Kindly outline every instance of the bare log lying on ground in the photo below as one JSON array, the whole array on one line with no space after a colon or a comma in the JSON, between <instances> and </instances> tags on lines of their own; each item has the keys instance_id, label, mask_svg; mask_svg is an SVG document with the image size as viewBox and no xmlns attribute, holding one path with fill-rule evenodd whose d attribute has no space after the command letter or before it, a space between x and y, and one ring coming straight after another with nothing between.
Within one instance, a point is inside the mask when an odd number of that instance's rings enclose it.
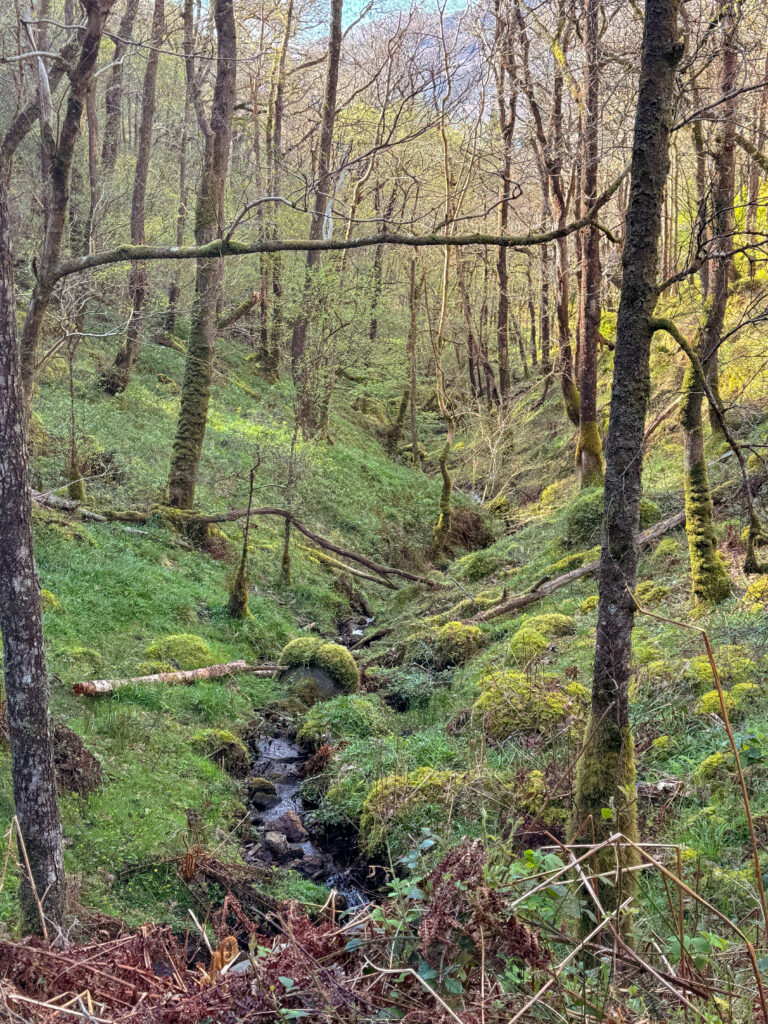
<instances>
[{"instance_id":1,"label":"bare log lying on ground","mask_svg":"<svg viewBox=\"0 0 768 1024\"><path fill-rule=\"evenodd\" d=\"M581 578L597 571L600 559L596 559L553 579L542 581L532 590L524 594L514 596L463 621L469 623L486 622L503 615L518 611L544 598ZM657 540L667 532L684 524L685 520L685 512L681 511L662 520L640 535L639 542L641 546L647 546Z\"/></svg>"},{"instance_id":2,"label":"bare log lying on ground","mask_svg":"<svg viewBox=\"0 0 768 1024\"><path fill-rule=\"evenodd\" d=\"M190 670L166 672L131 678L82 681L72 685L75 695L95 696L112 692L126 686L159 683L190 685L201 680L218 678L243 673L247 673L260 676L272 676L278 669L277 665L269 664L254 666L242 660Z\"/></svg>"}]
</instances>

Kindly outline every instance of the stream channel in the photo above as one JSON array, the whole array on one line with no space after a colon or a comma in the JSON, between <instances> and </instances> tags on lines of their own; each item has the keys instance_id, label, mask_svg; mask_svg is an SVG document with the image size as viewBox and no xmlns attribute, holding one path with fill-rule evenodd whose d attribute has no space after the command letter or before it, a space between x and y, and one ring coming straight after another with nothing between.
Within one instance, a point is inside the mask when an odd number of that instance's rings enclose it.
<instances>
[{"instance_id":1,"label":"stream channel","mask_svg":"<svg viewBox=\"0 0 768 1024\"><path fill-rule=\"evenodd\" d=\"M252 837L244 849L244 861L261 866L275 865L295 870L304 876L335 890L349 909L367 904L377 888L368 880L369 870L351 835L318 830L307 817L307 810L300 794L303 778L302 769L309 756L286 727L276 727L271 734L260 735L254 744L255 750L248 790L248 805L251 815ZM325 698L338 695L338 687L319 669L309 668L292 671L305 678L310 676Z\"/></svg>"}]
</instances>

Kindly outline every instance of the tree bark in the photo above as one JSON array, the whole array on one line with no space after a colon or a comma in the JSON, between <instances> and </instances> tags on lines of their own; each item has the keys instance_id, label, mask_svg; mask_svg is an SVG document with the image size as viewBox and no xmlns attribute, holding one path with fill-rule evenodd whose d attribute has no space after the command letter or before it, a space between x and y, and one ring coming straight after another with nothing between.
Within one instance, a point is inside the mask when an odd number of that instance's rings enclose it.
<instances>
[{"instance_id":1,"label":"tree bark","mask_svg":"<svg viewBox=\"0 0 768 1024\"><path fill-rule=\"evenodd\" d=\"M164 0L154 0L152 31L143 84L141 114L130 220L131 243L137 245L145 244L145 208L156 96L156 87L159 52L163 37L165 24ZM124 391L129 382L132 369L140 354L141 348L141 315L148 298L148 276L146 266L135 261L130 268L129 291L132 297L132 309L127 328L125 341L118 351L113 368L105 377L102 383L104 390L113 396Z\"/></svg>"},{"instance_id":2,"label":"tree bark","mask_svg":"<svg viewBox=\"0 0 768 1024\"><path fill-rule=\"evenodd\" d=\"M103 171L108 174L114 170L118 152L121 132L124 62L129 46L127 41L131 38L134 24L138 10L139 0L126 0L126 7L118 28L113 57L113 65L111 69L105 95L105 119L101 158Z\"/></svg>"},{"instance_id":3,"label":"tree bark","mask_svg":"<svg viewBox=\"0 0 768 1024\"><path fill-rule=\"evenodd\" d=\"M576 466L581 488L602 483L604 470L601 440L597 422L597 359L601 314L601 278L599 228L593 224L583 232L582 243L581 306L581 325L579 351L579 431L576 450ZM599 153L598 140L600 110L599 81L599 0L586 0L585 13L586 83L586 117L584 129L583 175L585 212L589 212L597 197Z\"/></svg>"},{"instance_id":4,"label":"tree bark","mask_svg":"<svg viewBox=\"0 0 768 1024\"><path fill-rule=\"evenodd\" d=\"M341 25L343 0L331 0L329 36L325 88L318 155L314 202L310 227L310 239L320 239L332 184L331 163L331 152L334 134L342 36ZM304 300L293 327L291 342L291 359L293 379L298 393L298 419L304 435L312 435L318 426L306 356L307 333L309 324L309 300L314 268L319 264L321 254L316 250L309 250L306 258L304 288Z\"/></svg>"},{"instance_id":5,"label":"tree bark","mask_svg":"<svg viewBox=\"0 0 768 1024\"><path fill-rule=\"evenodd\" d=\"M168 493L170 506L181 509L191 509L193 505L209 405L215 342L216 314L222 276L222 263L216 259L198 259L196 269L195 294L180 407L169 472ZM206 119L198 94L194 98L199 122L205 138L203 166L195 213L195 237L197 245L203 245L222 235L224 228L224 199L236 90L236 33L233 0L215 0L214 13L217 36L217 69L210 118ZM187 73L192 75L191 61L187 61Z\"/></svg>"},{"instance_id":6,"label":"tree bark","mask_svg":"<svg viewBox=\"0 0 768 1024\"><path fill-rule=\"evenodd\" d=\"M508 226L511 187L512 148L516 118L517 92L510 24L502 9L502 0L494 0L496 45L498 49L498 65L495 70L497 102L502 156L501 179L499 188L498 223L499 234L505 234ZM505 247L498 247L496 264L498 288L497 319L496 333L499 374L499 387L502 404L508 401L511 387L511 374L509 350L509 308L507 252ZM511 88L507 98L507 78Z\"/></svg>"},{"instance_id":7,"label":"tree bark","mask_svg":"<svg viewBox=\"0 0 768 1024\"><path fill-rule=\"evenodd\" d=\"M49 706L49 695L42 628L40 588L33 553L25 399L16 336L16 310L12 262L13 240L9 221L8 198L10 160L4 158L0 170L0 521L3 525L3 541L0 545L0 628L2 636L15 811L30 864L34 888L22 870L20 896L23 930L41 930L35 894L41 899L46 918L58 925L64 917L65 880Z\"/></svg>"},{"instance_id":8,"label":"tree bark","mask_svg":"<svg viewBox=\"0 0 768 1024\"><path fill-rule=\"evenodd\" d=\"M626 227L606 462L603 540L601 548L598 617L590 717L585 734L590 740L578 765L572 833L585 826L599 840L616 831L637 840L634 750L628 711L634 605L630 592L636 583L643 438L650 385L651 320L657 297L656 279L665 185L669 169L669 143L676 67L683 53L678 28L678 0L646 0L638 97L635 120L630 191ZM599 884L602 905L614 908L622 901L633 876L620 877L619 884ZM598 870L615 866L612 848L597 864ZM630 847L621 853L624 867L637 860Z\"/></svg>"},{"instance_id":9,"label":"tree bark","mask_svg":"<svg viewBox=\"0 0 768 1024\"><path fill-rule=\"evenodd\" d=\"M54 271L58 260L65 228L70 188L70 176L75 144L80 128L81 117L92 75L97 59L105 24L114 0L83 0L87 15L86 27L77 63L70 76L70 89L61 129L57 143L49 139L51 166L49 183L50 191L44 243L37 269L37 279L24 324L21 342L21 365L22 379L27 397L31 395L34 380L39 332L51 299L56 282Z\"/></svg>"},{"instance_id":10,"label":"tree bark","mask_svg":"<svg viewBox=\"0 0 768 1024\"><path fill-rule=\"evenodd\" d=\"M110 693L130 685L152 685L158 683L191 685L199 681L226 677L241 673L248 673L260 676L272 676L278 669L278 665L252 665L242 660L238 660L230 663L218 664L192 670L166 672L131 678L91 680L73 684L74 695L95 696Z\"/></svg>"},{"instance_id":11,"label":"tree bark","mask_svg":"<svg viewBox=\"0 0 768 1024\"><path fill-rule=\"evenodd\" d=\"M720 13L723 29L723 44L720 75L720 122L716 129L713 177L711 192L713 265L709 275L711 291L706 303L695 346L708 385L720 406L717 382L717 356L727 304L732 257L728 253L731 248L734 223L733 194L735 179L735 99L731 95L736 84L735 13L733 2L725 2ZM703 382L696 368L689 363L683 381L680 417L684 432L684 475L692 588L695 600L707 604L717 604L731 594L728 575L718 552L713 523L713 509L704 448L702 403L704 398ZM710 413L713 434L722 437L722 429L714 414Z\"/></svg>"},{"instance_id":12,"label":"tree bark","mask_svg":"<svg viewBox=\"0 0 768 1024\"><path fill-rule=\"evenodd\" d=\"M184 110L179 155L179 201L176 224L176 244L179 248L183 243L186 226L188 197L187 164L188 147L190 139L190 113L193 103L193 93L194 71L186 74ZM176 331L176 307L180 294L180 268L174 268L168 292L168 307L165 315L164 326L166 334L171 335ZM185 0L183 14L183 49L186 69L191 64L193 69L193 17L191 0Z\"/></svg>"}]
</instances>

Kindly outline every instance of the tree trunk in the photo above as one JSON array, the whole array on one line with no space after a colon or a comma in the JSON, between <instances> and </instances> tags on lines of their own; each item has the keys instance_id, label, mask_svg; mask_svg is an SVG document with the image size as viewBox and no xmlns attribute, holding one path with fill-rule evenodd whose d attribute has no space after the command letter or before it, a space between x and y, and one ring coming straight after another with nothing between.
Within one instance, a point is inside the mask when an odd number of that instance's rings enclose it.
<instances>
[{"instance_id":1,"label":"tree trunk","mask_svg":"<svg viewBox=\"0 0 768 1024\"><path fill-rule=\"evenodd\" d=\"M164 0L154 0L154 4L151 39L143 83L141 116L130 220L131 245L140 245L145 243L145 207L156 95L157 69L165 22ZM130 269L129 289L133 303L124 343L118 350L113 368L104 378L102 385L107 394L115 395L124 391L129 382L132 369L140 354L141 348L141 315L148 298L148 277L146 263L133 262Z\"/></svg>"},{"instance_id":2,"label":"tree trunk","mask_svg":"<svg viewBox=\"0 0 768 1024\"><path fill-rule=\"evenodd\" d=\"M508 226L511 189L512 146L515 128L517 95L515 90L517 77L515 73L510 24L503 12L501 0L495 0L494 6L496 22L495 34L498 51L498 66L496 70L496 89L502 156L501 179L499 188L498 223L499 234L505 234ZM502 403L508 402L511 386L511 375L509 351L509 306L507 248L500 245L497 250L497 265L498 296L497 311L497 346L499 373L499 386ZM506 85L507 77L512 91L507 99Z\"/></svg>"},{"instance_id":3,"label":"tree trunk","mask_svg":"<svg viewBox=\"0 0 768 1024\"><path fill-rule=\"evenodd\" d=\"M188 195L187 172L187 159L190 136L190 111L193 104L193 73L186 73L186 80L184 108L179 156L179 201L176 224L176 243L179 247L183 245L186 225ZM171 335L176 331L176 308L180 294L180 267L175 266L172 271L172 276L168 292L168 307L165 315L164 326L166 334ZM183 50L185 58L185 68L192 64L194 43L193 36L193 18L191 0L185 0L183 15Z\"/></svg>"},{"instance_id":4,"label":"tree trunk","mask_svg":"<svg viewBox=\"0 0 768 1024\"><path fill-rule=\"evenodd\" d=\"M728 2L722 7L723 41L720 78L720 123L716 130L713 177L711 195L713 232L711 246L715 247L715 256L710 274L711 293L706 304L696 344L696 349L709 385L719 405L717 381L717 355L727 304L732 257L727 254L731 248L734 223L733 200L735 157L735 100L731 95L736 83L735 18L733 3ZM713 523L713 510L704 449L702 404L704 396L701 380L693 366L688 365L684 377L680 416L684 431L684 472L687 521L686 526L690 556L692 588L695 600L706 603L719 603L729 595L730 589L727 572L718 552ZM723 436L720 425L715 418L712 423L713 435Z\"/></svg>"},{"instance_id":5,"label":"tree trunk","mask_svg":"<svg viewBox=\"0 0 768 1024\"><path fill-rule=\"evenodd\" d=\"M579 481L582 488L602 483L604 470L601 440L597 423L597 357L601 315L600 302L601 278L599 236L599 227L593 225L584 230L582 242L581 309L581 324L579 354L579 432L575 456ZM583 175L585 208L588 212L598 195L598 166L599 160L598 137L600 112L599 99L599 0L587 0L585 9L586 85L586 119L584 129Z\"/></svg>"},{"instance_id":6,"label":"tree trunk","mask_svg":"<svg viewBox=\"0 0 768 1024\"><path fill-rule=\"evenodd\" d=\"M121 133L124 60L128 50L134 24L138 10L139 0L126 0L126 6L118 29L113 57L113 66L110 71L105 97L105 120L102 150L102 166L105 173L110 174L114 169L118 152Z\"/></svg>"},{"instance_id":7,"label":"tree trunk","mask_svg":"<svg viewBox=\"0 0 768 1024\"><path fill-rule=\"evenodd\" d=\"M58 259L65 228L70 186L70 176L75 144L80 129L81 115L86 102L86 95L97 59L105 23L114 0L82 0L88 14L78 62L70 75L70 89L61 129L57 144L50 138L51 158L50 193L44 243L37 270L37 279L24 324L21 342L21 371L24 386L28 399L33 387L40 329L55 287L55 281L51 275Z\"/></svg>"},{"instance_id":8,"label":"tree trunk","mask_svg":"<svg viewBox=\"0 0 768 1024\"><path fill-rule=\"evenodd\" d=\"M320 142L318 154L315 192L309 238L313 240L321 237L332 182L331 165L331 152L334 134L342 36L341 25L343 0L331 0L330 26L324 100L322 113ZM313 434L317 426L317 422L306 355L306 346L309 317L308 308L314 268L320 263L321 253L316 250L309 250L306 258L304 288L304 301L294 324L291 341L291 357L293 378L298 394L298 415L301 428L305 435Z\"/></svg>"},{"instance_id":9,"label":"tree trunk","mask_svg":"<svg viewBox=\"0 0 768 1024\"><path fill-rule=\"evenodd\" d=\"M192 509L207 419L213 365L217 307L222 275L222 262L215 259L198 259L196 269L196 284L181 401L169 472L168 494L170 506L183 509ZM232 122L236 93L236 34L233 0L215 0L214 13L217 36L217 69L210 118L208 122L197 97L198 118L205 137L203 166L195 213L195 238L198 245L206 244L223 233L223 205L232 129Z\"/></svg>"},{"instance_id":10,"label":"tree trunk","mask_svg":"<svg viewBox=\"0 0 768 1024\"><path fill-rule=\"evenodd\" d=\"M0 521L3 525L3 541L0 545L0 612L15 811L30 864L35 891L22 870L20 894L23 930L41 930L35 895L41 899L46 918L58 925L64 914L65 881L49 707L49 696L43 638L40 590L33 553L25 399L18 355L12 253L14 244L9 222L8 197L10 161L0 166Z\"/></svg>"},{"instance_id":11,"label":"tree trunk","mask_svg":"<svg viewBox=\"0 0 768 1024\"><path fill-rule=\"evenodd\" d=\"M656 301L656 279L664 189L669 169L669 144L676 67L682 54L677 21L679 0L646 0L640 75L633 145L631 180L618 317L609 430L607 440L603 539L601 548L598 619L590 718L586 727L587 746L578 764L572 834L584 827L599 840L616 831L637 840L634 750L628 712L634 606L630 593L636 582L643 437L650 385L651 319ZM630 874L613 883L600 883L597 890L604 906L616 908L633 882ZM614 852L611 848L598 857L597 871L614 869ZM624 847L621 859L624 867L636 862L634 850Z\"/></svg>"}]
</instances>

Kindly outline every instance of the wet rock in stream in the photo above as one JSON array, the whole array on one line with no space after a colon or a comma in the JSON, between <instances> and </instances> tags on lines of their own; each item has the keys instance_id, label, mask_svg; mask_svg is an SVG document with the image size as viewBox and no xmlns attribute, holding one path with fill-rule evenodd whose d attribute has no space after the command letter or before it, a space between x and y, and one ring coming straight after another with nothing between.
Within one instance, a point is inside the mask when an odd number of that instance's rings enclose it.
<instances>
[{"instance_id":1,"label":"wet rock in stream","mask_svg":"<svg viewBox=\"0 0 768 1024\"><path fill-rule=\"evenodd\" d=\"M268 737L259 737L257 754L247 786L254 840L245 847L244 856L246 862L267 867L273 865L295 870L313 881L324 882L339 893L349 907L363 905L369 901L351 879L349 870L339 865L331 854L323 849L320 841L311 837L303 820L304 806L299 793L302 780L301 769L306 759L300 747L289 735L279 734Z\"/></svg>"}]
</instances>

